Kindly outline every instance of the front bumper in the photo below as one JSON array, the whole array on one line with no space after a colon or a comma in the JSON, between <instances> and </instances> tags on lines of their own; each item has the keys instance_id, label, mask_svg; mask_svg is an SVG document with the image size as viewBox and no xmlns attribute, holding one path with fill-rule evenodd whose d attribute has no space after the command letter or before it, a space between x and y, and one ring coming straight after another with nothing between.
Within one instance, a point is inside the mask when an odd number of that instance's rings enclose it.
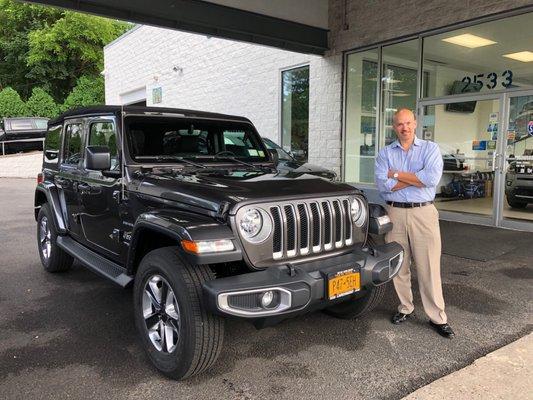
<instances>
[{"instance_id":1,"label":"front bumper","mask_svg":"<svg viewBox=\"0 0 533 400\"><path fill-rule=\"evenodd\" d=\"M356 249L350 253L315 261L293 265L289 264L264 270L209 281L204 284L204 291L208 308L215 314L253 319L277 317L285 318L327 307L334 304L364 295L371 287L381 285L389 281L397 274L403 259L403 248L395 242L370 248ZM351 269L359 273L360 291L330 301L328 294L328 276ZM276 297L275 308L262 307L258 297L269 291Z\"/></svg>"}]
</instances>

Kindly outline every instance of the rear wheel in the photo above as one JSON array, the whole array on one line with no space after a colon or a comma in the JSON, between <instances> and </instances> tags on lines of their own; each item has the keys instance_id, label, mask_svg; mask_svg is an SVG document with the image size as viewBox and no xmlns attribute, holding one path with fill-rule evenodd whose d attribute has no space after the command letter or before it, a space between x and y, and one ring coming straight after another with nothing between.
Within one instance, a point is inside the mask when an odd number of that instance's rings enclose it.
<instances>
[{"instance_id":1,"label":"rear wheel","mask_svg":"<svg viewBox=\"0 0 533 400\"><path fill-rule=\"evenodd\" d=\"M60 272L68 270L71 268L73 261L73 257L71 256L58 246L56 241L58 235L54 223L49 205L46 203L42 205L37 217L37 242L40 258L44 269L49 272Z\"/></svg>"},{"instance_id":2,"label":"rear wheel","mask_svg":"<svg viewBox=\"0 0 533 400\"><path fill-rule=\"evenodd\" d=\"M384 284L379 286L374 286L367 289L365 294L361 297L357 297L351 300L336 304L325 309L324 312L334 317L346 319L352 319L360 317L372 311L376 306L380 304L387 290L388 284ZM385 243L384 236L379 236L369 235L368 239L368 243L371 247L376 245Z\"/></svg>"},{"instance_id":3,"label":"rear wheel","mask_svg":"<svg viewBox=\"0 0 533 400\"><path fill-rule=\"evenodd\" d=\"M172 379L183 379L201 372L210 367L216 360L222 348L224 329L223 319L208 312L203 301L202 283L214 279L213 272L205 265L190 265L179 254L175 247L167 247L152 251L143 258L137 272L134 288L134 304L135 322L145 350L153 364L163 373Z\"/></svg>"}]
</instances>

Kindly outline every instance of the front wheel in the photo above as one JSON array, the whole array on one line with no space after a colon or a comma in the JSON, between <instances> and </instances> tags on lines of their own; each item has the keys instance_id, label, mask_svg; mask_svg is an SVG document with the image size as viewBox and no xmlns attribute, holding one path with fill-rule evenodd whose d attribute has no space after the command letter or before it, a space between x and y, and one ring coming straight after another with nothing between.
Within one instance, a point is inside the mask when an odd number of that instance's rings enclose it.
<instances>
[{"instance_id":1,"label":"front wheel","mask_svg":"<svg viewBox=\"0 0 533 400\"><path fill-rule=\"evenodd\" d=\"M183 379L199 373L210 367L216 360L222 348L224 329L223 319L208 312L205 306L202 295L202 284L215 278L208 266L188 264L179 254L175 247L167 247L152 251L143 258L136 275L134 290L134 307L135 321L144 348L153 364L164 374L173 379Z\"/></svg>"},{"instance_id":2,"label":"front wheel","mask_svg":"<svg viewBox=\"0 0 533 400\"><path fill-rule=\"evenodd\" d=\"M517 201L513 198L515 197L507 196L507 201L510 207L520 209L526 208L527 204L528 203L524 202Z\"/></svg>"}]
</instances>

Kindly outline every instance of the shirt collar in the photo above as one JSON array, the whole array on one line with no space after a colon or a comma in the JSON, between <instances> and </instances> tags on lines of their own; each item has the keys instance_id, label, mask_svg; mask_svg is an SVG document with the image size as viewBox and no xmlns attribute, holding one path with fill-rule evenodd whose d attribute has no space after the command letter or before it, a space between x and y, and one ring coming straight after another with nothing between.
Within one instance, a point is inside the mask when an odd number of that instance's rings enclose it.
<instances>
[{"instance_id":1,"label":"shirt collar","mask_svg":"<svg viewBox=\"0 0 533 400\"><path fill-rule=\"evenodd\" d=\"M422 145L422 140L415 136L414 142L412 143L416 146L418 146ZM398 140L395 140L391 145L392 148L398 147L402 147L401 146Z\"/></svg>"}]
</instances>

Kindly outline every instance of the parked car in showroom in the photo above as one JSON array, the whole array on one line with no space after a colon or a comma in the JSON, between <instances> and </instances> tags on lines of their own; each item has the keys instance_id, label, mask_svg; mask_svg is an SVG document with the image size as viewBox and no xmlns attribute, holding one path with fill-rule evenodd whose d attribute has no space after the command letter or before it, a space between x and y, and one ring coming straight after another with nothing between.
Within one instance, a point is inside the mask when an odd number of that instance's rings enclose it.
<instances>
[{"instance_id":1,"label":"parked car in showroom","mask_svg":"<svg viewBox=\"0 0 533 400\"><path fill-rule=\"evenodd\" d=\"M404 251L398 243L377 244L369 238L369 233L381 237L393 227L383 206L369 204L361 191L351 186L304 173L279 174L272 157L251 122L243 117L177 109L127 106L100 106L69 111L50 122L46 137L42 171L35 193L35 211L39 256L46 272L68 271L75 259L88 268L122 287L133 285L133 313L141 344L152 363L164 374L175 379L183 379L201 372L213 364L222 349L225 317L246 319L259 329L314 310L323 310L338 318L356 318L372 310L383 298L386 283L396 275L402 263ZM84 305L78 304L82 319Z\"/></svg>"},{"instance_id":2,"label":"parked car in showroom","mask_svg":"<svg viewBox=\"0 0 533 400\"><path fill-rule=\"evenodd\" d=\"M261 137L267 149L276 152L278 157L277 168L281 173L291 172L312 174L332 181L337 180L337 174L333 171L317 165L309 163L304 163L297 161L295 157L269 138Z\"/></svg>"},{"instance_id":3,"label":"parked car in showroom","mask_svg":"<svg viewBox=\"0 0 533 400\"><path fill-rule=\"evenodd\" d=\"M508 168L506 174L506 184L505 191L507 202L512 208L517 208L522 209L527 207L527 205L533 203L533 149L526 149L523 156L518 157L514 160L509 162Z\"/></svg>"},{"instance_id":4,"label":"parked car in showroom","mask_svg":"<svg viewBox=\"0 0 533 400\"><path fill-rule=\"evenodd\" d=\"M5 117L0 124L0 142L8 142L2 144L2 152L9 153L18 152L28 150L42 150L43 146L42 140L44 139L47 128L48 119L39 117L15 117L9 118Z\"/></svg>"}]
</instances>

